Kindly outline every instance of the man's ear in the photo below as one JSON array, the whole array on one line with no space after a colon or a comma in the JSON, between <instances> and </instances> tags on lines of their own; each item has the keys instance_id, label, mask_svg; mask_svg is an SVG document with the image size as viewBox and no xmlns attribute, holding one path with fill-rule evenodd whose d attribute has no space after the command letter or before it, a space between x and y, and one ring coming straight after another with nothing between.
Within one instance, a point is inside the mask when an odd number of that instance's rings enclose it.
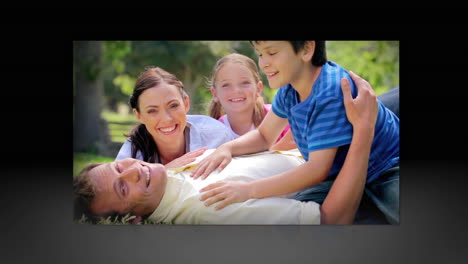
<instances>
[{"instance_id":1,"label":"man's ear","mask_svg":"<svg viewBox=\"0 0 468 264\"><path fill-rule=\"evenodd\" d=\"M306 42L304 45L302 52L303 53L302 56L303 61L308 62L310 62L311 61L315 51L315 41L306 41Z\"/></svg>"}]
</instances>

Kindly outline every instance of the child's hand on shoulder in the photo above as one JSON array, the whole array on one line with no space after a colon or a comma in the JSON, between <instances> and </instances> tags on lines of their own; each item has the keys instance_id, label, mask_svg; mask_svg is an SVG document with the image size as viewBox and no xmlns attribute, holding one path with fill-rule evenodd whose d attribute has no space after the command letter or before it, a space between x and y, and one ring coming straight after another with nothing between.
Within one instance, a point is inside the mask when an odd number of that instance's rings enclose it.
<instances>
[{"instance_id":1,"label":"child's hand on shoulder","mask_svg":"<svg viewBox=\"0 0 468 264\"><path fill-rule=\"evenodd\" d=\"M358 95L353 100L351 93L350 83L349 83L348 79L344 78L341 79L341 85L344 98L344 103L347 117L350 122L355 128L359 128L366 129L375 127L378 111L378 107L377 98L372 88L368 82L352 72L348 72L356 85L358 91Z\"/></svg>"}]
</instances>

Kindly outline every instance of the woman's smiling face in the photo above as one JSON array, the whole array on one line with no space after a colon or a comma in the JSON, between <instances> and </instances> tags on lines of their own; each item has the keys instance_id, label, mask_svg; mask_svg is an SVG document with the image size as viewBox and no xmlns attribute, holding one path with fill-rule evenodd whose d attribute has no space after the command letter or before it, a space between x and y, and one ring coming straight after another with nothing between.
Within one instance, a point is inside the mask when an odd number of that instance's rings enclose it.
<instances>
[{"instance_id":1,"label":"woman's smiling face","mask_svg":"<svg viewBox=\"0 0 468 264\"><path fill-rule=\"evenodd\" d=\"M138 99L139 111L135 109L133 111L140 122L145 125L147 130L151 134L157 145L163 148L166 145L170 145L174 142L179 142L183 141L184 135L184 130L187 124L187 115L190 105L188 95L183 98L178 87L163 82L158 85L142 92Z\"/></svg>"}]
</instances>

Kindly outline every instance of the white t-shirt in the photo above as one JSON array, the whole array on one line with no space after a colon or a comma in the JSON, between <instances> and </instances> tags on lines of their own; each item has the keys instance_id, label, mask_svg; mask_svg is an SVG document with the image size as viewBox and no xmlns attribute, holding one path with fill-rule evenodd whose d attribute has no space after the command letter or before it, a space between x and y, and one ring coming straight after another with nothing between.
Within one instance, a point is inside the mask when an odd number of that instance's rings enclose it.
<instances>
[{"instance_id":1,"label":"white t-shirt","mask_svg":"<svg viewBox=\"0 0 468 264\"><path fill-rule=\"evenodd\" d=\"M235 139L241 136L237 134L237 133L233 131L227 115L226 114L222 116L217 120L221 122L228 128L232 135L234 139ZM255 128L256 127L252 124L249 130L250 131L254 130Z\"/></svg>"},{"instance_id":2,"label":"white t-shirt","mask_svg":"<svg viewBox=\"0 0 468 264\"><path fill-rule=\"evenodd\" d=\"M231 204L220 210L215 210L216 203L207 207L199 200L200 196L199 190L208 185L220 180L229 180L246 182L271 176L291 169L304 163L299 151L268 151L255 154L234 157L227 167L219 174L216 170L204 180L199 179L195 180L189 176L191 171L200 160L215 150L208 150L194 162L182 168L168 170L168 178L166 190L157 209L150 215L149 219L156 222L179 224L267 224L320 224L320 213L319 204L312 202L303 202L289 198L292 194L282 197L274 197L259 199L250 199L244 202Z\"/></svg>"},{"instance_id":3,"label":"white t-shirt","mask_svg":"<svg viewBox=\"0 0 468 264\"><path fill-rule=\"evenodd\" d=\"M208 116L200 115L187 115L187 125L190 126L190 138L189 151L193 151L200 148L205 147L210 148L216 148L222 144L229 141L234 139L234 138L229 129L221 123L215 119ZM115 160L119 160L131 157L131 142L127 139L122 146ZM142 152L137 152L136 159L143 160Z\"/></svg>"}]
</instances>

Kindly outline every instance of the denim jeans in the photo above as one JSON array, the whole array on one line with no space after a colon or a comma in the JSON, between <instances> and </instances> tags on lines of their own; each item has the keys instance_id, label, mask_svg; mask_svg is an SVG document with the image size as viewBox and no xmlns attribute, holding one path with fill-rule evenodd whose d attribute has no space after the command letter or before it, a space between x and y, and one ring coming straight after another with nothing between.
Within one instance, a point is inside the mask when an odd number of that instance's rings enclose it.
<instances>
[{"instance_id":1,"label":"denim jeans","mask_svg":"<svg viewBox=\"0 0 468 264\"><path fill-rule=\"evenodd\" d=\"M360 205L356 214L355 224L383 224L388 223L395 224L399 224L399 166L397 165L384 172L374 181L366 186ZM330 189L334 180L328 180L299 192L292 198L302 201L313 201L322 204ZM386 107L392 111L399 117L399 87L394 87L385 93L378 96L378 98Z\"/></svg>"},{"instance_id":2,"label":"denim jeans","mask_svg":"<svg viewBox=\"0 0 468 264\"><path fill-rule=\"evenodd\" d=\"M394 87L388 91L383 94L379 95L377 98L389 109L399 117L399 87Z\"/></svg>"},{"instance_id":3,"label":"denim jeans","mask_svg":"<svg viewBox=\"0 0 468 264\"><path fill-rule=\"evenodd\" d=\"M366 185L365 192L374 203L385 216L388 222L392 224L399 224L399 216L400 212L399 207L400 186L399 181L399 164L382 173L376 180Z\"/></svg>"},{"instance_id":4,"label":"denim jeans","mask_svg":"<svg viewBox=\"0 0 468 264\"><path fill-rule=\"evenodd\" d=\"M382 173L376 180L366 185L361 203L356 214L355 224L387 224L385 223L395 224L399 224L399 164ZM332 180L328 180L299 192L291 198L302 201L313 201L322 204L326 197L334 181Z\"/></svg>"}]
</instances>

